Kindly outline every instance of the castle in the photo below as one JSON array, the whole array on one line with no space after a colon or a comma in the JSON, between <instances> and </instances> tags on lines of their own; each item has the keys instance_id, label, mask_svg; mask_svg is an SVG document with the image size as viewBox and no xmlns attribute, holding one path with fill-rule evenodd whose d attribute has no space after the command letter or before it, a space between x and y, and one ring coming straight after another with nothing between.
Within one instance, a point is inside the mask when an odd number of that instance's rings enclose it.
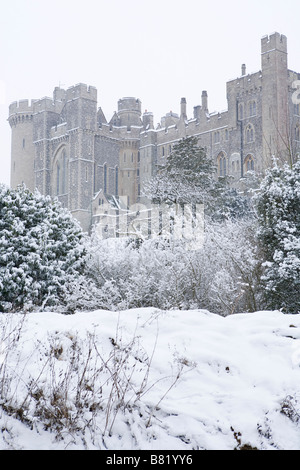
<instances>
[{"instance_id":1,"label":"castle","mask_svg":"<svg viewBox=\"0 0 300 470\"><path fill-rule=\"evenodd\" d=\"M91 86L79 84L65 90L59 87L54 88L53 98L46 97L38 100L13 102L9 107L9 122L12 134L11 159L11 186L15 187L22 182L32 191L35 187L43 194L57 197L80 222L84 230L88 231L92 223L97 221L104 201L122 199L127 206L139 201L145 181L155 175L157 166L163 164L175 143L186 136L197 136L201 146L206 148L207 153L217 166L219 176L230 175L236 184L250 169L261 174L271 163L272 154L283 160L296 157L300 151L300 106L292 99L295 89L295 82L300 79L300 74L288 69L287 58L287 38L276 32L261 39L261 71L247 75L246 66L242 65L241 76L226 83L228 108L225 112L209 113L207 91L202 91L201 104L194 107L193 118L187 118L186 98L181 98L179 115L172 112L165 115L158 126L154 126L152 112L141 112L141 100L131 97L122 98L118 102L118 109L109 121L97 104L97 90Z\"/></svg>"}]
</instances>

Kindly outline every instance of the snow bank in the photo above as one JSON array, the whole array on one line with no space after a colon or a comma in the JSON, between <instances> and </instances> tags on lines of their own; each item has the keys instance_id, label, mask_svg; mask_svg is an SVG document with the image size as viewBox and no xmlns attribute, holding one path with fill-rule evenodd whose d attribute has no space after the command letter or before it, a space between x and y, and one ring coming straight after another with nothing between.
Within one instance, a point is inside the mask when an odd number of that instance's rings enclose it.
<instances>
[{"instance_id":1,"label":"snow bank","mask_svg":"<svg viewBox=\"0 0 300 470\"><path fill-rule=\"evenodd\" d=\"M22 327L16 350L6 356L7 339L3 336L0 359L5 360L15 378L9 383L21 400L28 390L28 384L38 380L46 385L56 380L53 370L57 367L61 374L67 370L73 338L87 342L88 335L92 337L100 358L127 344L128 361L121 372L131 377L126 397L130 405L115 414L110 433L105 427L104 407L93 414L93 433L85 431L84 424L88 418L88 412L81 418L82 428L73 432L61 431L59 440L51 427L46 429L42 418L34 415L28 403L27 412L31 425L4 409L0 410L0 449L45 449L172 450L228 450L245 448L293 450L300 450L300 315L284 315L279 312L261 312L223 317L202 310L165 312L150 308L118 312L98 311L67 316L54 313L29 313ZM57 345L57 353L47 376L44 365L49 353L49 337ZM2 314L0 320L2 331L8 324L13 331L21 317ZM146 385L139 396L137 392L143 379Z\"/></svg>"}]
</instances>

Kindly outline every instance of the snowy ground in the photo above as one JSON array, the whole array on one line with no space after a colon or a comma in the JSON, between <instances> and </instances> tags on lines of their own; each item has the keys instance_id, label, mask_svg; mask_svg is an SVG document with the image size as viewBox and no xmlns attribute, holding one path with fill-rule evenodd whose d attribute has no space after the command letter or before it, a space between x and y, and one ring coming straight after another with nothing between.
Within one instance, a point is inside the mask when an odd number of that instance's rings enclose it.
<instances>
[{"instance_id":1,"label":"snowy ground","mask_svg":"<svg viewBox=\"0 0 300 470\"><path fill-rule=\"evenodd\" d=\"M0 410L0 449L32 449L189 450L193 449L220 450L241 449L247 447L269 450L300 450L300 315L284 315L279 312L261 312L223 317L204 311L178 311L162 312L155 309L137 309L117 313L98 311L67 316L54 313L29 313L21 326L21 316L0 314L0 385L8 398ZM69 412L60 416L60 427L50 416L57 404L48 405L46 396L53 397L58 389L64 397ZM75 397L82 406L82 412L76 414ZM73 361L78 363L72 370L69 363Z\"/></svg>"}]
</instances>

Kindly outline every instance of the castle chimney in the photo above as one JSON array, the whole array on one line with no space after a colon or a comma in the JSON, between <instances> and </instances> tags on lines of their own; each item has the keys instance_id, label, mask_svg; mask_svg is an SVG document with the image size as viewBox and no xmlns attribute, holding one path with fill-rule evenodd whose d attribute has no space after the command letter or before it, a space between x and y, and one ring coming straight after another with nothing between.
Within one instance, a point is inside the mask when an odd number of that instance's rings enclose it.
<instances>
[{"instance_id":1,"label":"castle chimney","mask_svg":"<svg viewBox=\"0 0 300 470\"><path fill-rule=\"evenodd\" d=\"M202 110L206 112L207 110L208 112L208 98L207 91L203 90L205 91L202 91L202 97L201 95L202 103Z\"/></svg>"},{"instance_id":2,"label":"castle chimney","mask_svg":"<svg viewBox=\"0 0 300 470\"><path fill-rule=\"evenodd\" d=\"M244 64L243 63L241 68L242 72L242 76L246 75L246 65Z\"/></svg>"},{"instance_id":3,"label":"castle chimney","mask_svg":"<svg viewBox=\"0 0 300 470\"><path fill-rule=\"evenodd\" d=\"M185 119L187 118L186 109L186 98L181 98L181 104L180 102L181 110L181 116Z\"/></svg>"}]
</instances>

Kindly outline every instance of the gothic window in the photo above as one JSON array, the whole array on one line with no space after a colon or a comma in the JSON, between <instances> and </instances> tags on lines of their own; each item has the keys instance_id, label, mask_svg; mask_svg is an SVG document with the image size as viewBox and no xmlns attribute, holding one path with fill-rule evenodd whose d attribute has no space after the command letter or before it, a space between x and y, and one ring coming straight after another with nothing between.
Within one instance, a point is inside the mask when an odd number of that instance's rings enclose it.
<instances>
[{"instance_id":1,"label":"gothic window","mask_svg":"<svg viewBox=\"0 0 300 470\"><path fill-rule=\"evenodd\" d=\"M218 155L217 159L219 175L221 177L225 177L227 172L226 165L226 156L223 151Z\"/></svg>"},{"instance_id":2,"label":"gothic window","mask_svg":"<svg viewBox=\"0 0 300 470\"><path fill-rule=\"evenodd\" d=\"M300 114L300 105L298 104L294 104L294 115L295 115L299 116Z\"/></svg>"},{"instance_id":3,"label":"gothic window","mask_svg":"<svg viewBox=\"0 0 300 470\"><path fill-rule=\"evenodd\" d=\"M246 142L249 143L254 142L254 129L252 125L250 124L249 124L246 129Z\"/></svg>"},{"instance_id":4,"label":"gothic window","mask_svg":"<svg viewBox=\"0 0 300 470\"><path fill-rule=\"evenodd\" d=\"M55 174L54 181L56 186L55 187L55 191L56 195L59 195L66 194L67 190L67 159L66 150L64 147L56 159L54 169Z\"/></svg>"},{"instance_id":5,"label":"gothic window","mask_svg":"<svg viewBox=\"0 0 300 470\"><path fill-rule=\"evenodd\" d=\"M247 155L246 159L245 160L244 166L245 172L252 171L254 171L254 159L252 155Z\"/></svg>"},{"instance_id":6,"label":"gothic window","mask_svg":"<svg viewBox=\"0 0 300 470\"><path fill-rule=\"evenodd\" d=\"M295 139L296 141L300 141L300 128L299 123L295 128Z\"/></svg>"}]
</instances>

